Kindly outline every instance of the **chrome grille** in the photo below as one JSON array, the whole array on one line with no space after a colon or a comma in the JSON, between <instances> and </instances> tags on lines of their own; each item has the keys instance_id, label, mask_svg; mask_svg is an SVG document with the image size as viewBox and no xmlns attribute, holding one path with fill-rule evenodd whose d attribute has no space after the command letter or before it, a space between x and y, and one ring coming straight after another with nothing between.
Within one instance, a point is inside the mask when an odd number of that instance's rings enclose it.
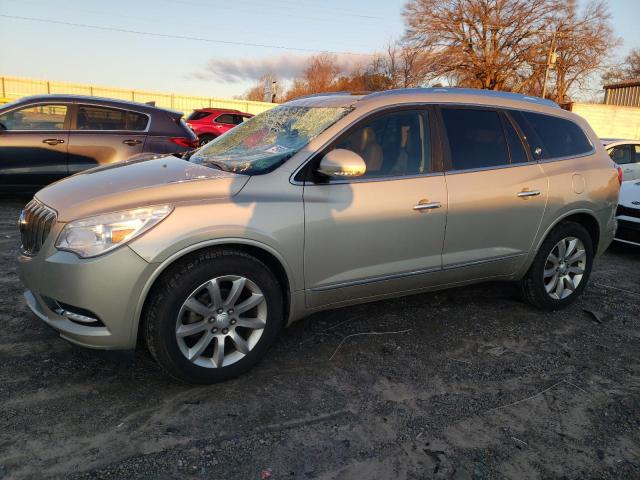
<instances>
[{"instance_id":1,"label":"chrome grille","mask_svg":"<svg viewBox=\"0 0 640 480\"><path fill-rule=\"evenodd\" d=\"M19 221L19 225L22 243L21 248L22 252L28 255L35 255L39 252L56 220L56 212L34 199L25 206L21 213Z\"/></svg>"}]
</instances>

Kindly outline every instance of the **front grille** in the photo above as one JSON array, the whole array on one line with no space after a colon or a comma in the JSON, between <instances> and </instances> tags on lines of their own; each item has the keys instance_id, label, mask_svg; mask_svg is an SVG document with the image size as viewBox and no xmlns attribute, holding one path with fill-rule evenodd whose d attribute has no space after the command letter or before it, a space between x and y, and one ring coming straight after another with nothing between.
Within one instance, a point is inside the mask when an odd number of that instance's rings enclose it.
<instances>
[{"instance_id":1,"label":"front grille","mask_svg":"<svg viewBox=\"0 0 640 480\"><path fill-rule=\"evenodd\" d=\"M616 216L620 216L622 215L631 217L640 218L640 208L632 208L621 205L619 205L616 212Z\"/></svg>"},{"instance_id":2,"label":"front grille","mask_svg":"<svg viewBox=\"0 0 640 480\"><path fill-rule=\"evenodd\" d=\"M40 250L56 221L56 213L35 199L32 199L25 207L21 213L19 223L22 244L21 247L23 253L33 256L37 254Z\"/></svg>"}]
</instances>

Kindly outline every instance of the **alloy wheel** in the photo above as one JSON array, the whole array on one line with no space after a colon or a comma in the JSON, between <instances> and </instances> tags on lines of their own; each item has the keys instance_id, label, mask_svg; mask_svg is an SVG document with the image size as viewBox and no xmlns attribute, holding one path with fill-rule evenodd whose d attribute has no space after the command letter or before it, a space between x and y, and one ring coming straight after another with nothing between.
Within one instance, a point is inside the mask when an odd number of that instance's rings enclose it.
<instances>
[{"instance_id":1,"label":"alloy wheel","mask_svg":"<svg viewBox=\"0 0 640 480\"><path fill-rule=\"evenodd\" d=\"M543 281L547 294L552 298L558 300L566 298L575 292L582 280L586 269L586 251L584 245L581 240L575 237L566 237L558 242L553 248L549 254L545 263L543 277Z\"/></svg>"},{"instance_id":2,"label":"alloy wheel","mask_svg":"<svg viewBox=\"0 0 640 480\"><path fill-rule=\"evenodd\" d=\"M204 283L194 290L181 306L177 319L175 333L178 346L181 352L190 362L205 368L220 368L233 364L249 354L258 342L264 331L267 319L267 304L263 293L255 283L245 277L233 275L227 275L214 278Z\"/></svg>"}]
</instances>

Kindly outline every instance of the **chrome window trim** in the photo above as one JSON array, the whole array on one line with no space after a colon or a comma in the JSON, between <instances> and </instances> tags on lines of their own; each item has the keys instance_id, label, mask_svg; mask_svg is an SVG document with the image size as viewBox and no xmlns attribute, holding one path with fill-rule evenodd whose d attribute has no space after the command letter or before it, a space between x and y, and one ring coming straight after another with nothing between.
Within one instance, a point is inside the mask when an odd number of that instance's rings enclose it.
<instances>
[{"instance_id":1,"label":"chrome window trim","mask_svg":"<svg viewBox=\"0 0 640 480\"><path fill-rule=\"evenodd\" d=\"M402 175L389 177L359 178L354 178L350 180L342 180L330 181L326 183L317 183L311 185L315 186L323 186L338 185L358 183L365 183L380 182L412 179L428 177L444 176L444 172L431 172L423 174ZM304 182L298 182L294 181L290 182L294 185L305 185Z\"/></svg>"},{"instance_id":2,"label":"chrome window trim","mask_svg":"<svg viewBox=\"0 0 640 480\"><path fill-rule=\"evenodd\" d=\"M116 106L111 106L88 102L68 101L68 100L56 102L42 100L32 103L28 103L14 107L2 113L3 115L14 111L35 106L44 105L55 105L76 106L83 105L113 109L145 115L147 118L147 126L145 130L80 130L76 129L50 130L3 130L9 132L90 132L88 133L105 132L132 133L142 134L148 132L151 125L151 114L133 109Z\"/></svg>"}]
</instances>

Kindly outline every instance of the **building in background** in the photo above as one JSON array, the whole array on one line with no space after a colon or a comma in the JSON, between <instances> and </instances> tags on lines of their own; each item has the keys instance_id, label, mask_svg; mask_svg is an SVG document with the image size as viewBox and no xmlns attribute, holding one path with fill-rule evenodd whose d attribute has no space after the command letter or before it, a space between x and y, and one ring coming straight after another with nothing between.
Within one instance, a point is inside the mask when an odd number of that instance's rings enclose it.
<instances>
[{"instance_id":1,"label":"building in background","mask_svg":"<svg viewBox=\"0 0 640 480\"><path fill-rule=\"evenodd\" d=\"M636 79L634 80L610 84L604 86L605 94L604 104L608 105L612 105L634 107L640 107L640 79Z\"/></svg>"}]
</instances>

